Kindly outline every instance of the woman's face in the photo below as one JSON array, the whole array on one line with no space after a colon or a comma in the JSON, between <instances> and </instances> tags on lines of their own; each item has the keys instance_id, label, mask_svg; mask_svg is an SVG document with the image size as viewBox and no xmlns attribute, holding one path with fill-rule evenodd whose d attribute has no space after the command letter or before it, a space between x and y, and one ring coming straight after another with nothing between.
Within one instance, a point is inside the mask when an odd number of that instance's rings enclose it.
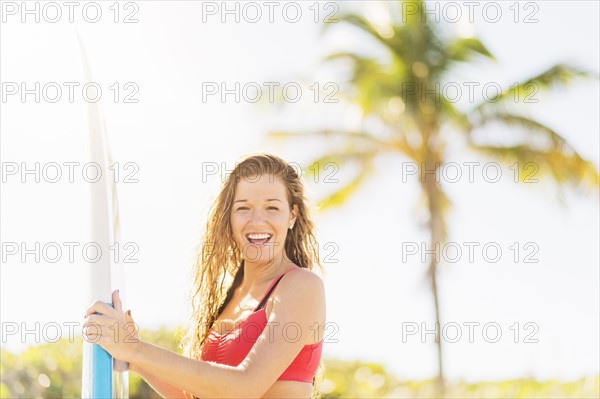
<instances>
[{"instance_id":1,"label":"woman's face","mask_svg":"<svg viewBox=\"0 0 600 399\"><path fill-rule=\"evenodd\" d=\"M288 202L286 188L283 182L277 177L267 174L260 176L242 178L237 184L230 220L234 238L247 262L256 262L265 263L279 257L285 249L284 245L289 226L295 222L298 212L297 204L291 210Z\"/></svg>"}]
</instances>

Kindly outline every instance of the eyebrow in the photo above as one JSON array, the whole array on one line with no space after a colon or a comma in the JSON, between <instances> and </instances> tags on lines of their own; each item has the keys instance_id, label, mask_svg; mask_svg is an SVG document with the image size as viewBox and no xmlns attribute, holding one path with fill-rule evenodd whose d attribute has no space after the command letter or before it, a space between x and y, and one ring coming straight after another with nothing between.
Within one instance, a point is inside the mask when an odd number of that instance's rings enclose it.
<instances>
[{"instance_id":1,"label":"eyebrow","mask_svg":"<svg viewBox=\"0 0 600 399\"><path fill-rule=\"evenodd\" d=\"M280 200L275 198L270 198L272 199L266 199L265 201L276 201L283 202L281 201ZM245 199L239 199L241 200L235 200L234 203L240 202L244 202L248 201Z\"/></svg>"}]
</instances>

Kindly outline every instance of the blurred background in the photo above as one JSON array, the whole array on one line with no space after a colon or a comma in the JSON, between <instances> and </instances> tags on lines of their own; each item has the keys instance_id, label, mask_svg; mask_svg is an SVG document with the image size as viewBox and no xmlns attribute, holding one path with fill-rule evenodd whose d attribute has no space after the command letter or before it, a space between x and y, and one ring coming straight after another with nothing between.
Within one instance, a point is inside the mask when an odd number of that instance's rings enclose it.
<instances>
[{"instance_id":1,"label":"blurred background","mask_svg":"<svg viewBox=\"0 0 600 399\"><path fill-rule=\"evenodd\" d=\"M245 153L273 152L302 169L309 199L316 204L317 237L327 295L327 326L319 386L324 397L600 397L599 184L599 4L595 2L428 2L374 1L324 2L214 2L186 1L79 2L71 9L61 3L3 1L0 40L2 200L1 320L2 324L1 397L79 397L81 386L81 318L88 305L83 248L89 231L88 183L82 178L87 132L86 100L78 34L89 59L115 165L107 175L116 182L119 202L120 247L110 252L123 277L125 302L148 341L177 351L178 327L186 321L192 267L209 207L225 175ZM131 372L130 397L158 397ZM78 243L72 258L65 243Z\"/></svg>"}]
</instances>

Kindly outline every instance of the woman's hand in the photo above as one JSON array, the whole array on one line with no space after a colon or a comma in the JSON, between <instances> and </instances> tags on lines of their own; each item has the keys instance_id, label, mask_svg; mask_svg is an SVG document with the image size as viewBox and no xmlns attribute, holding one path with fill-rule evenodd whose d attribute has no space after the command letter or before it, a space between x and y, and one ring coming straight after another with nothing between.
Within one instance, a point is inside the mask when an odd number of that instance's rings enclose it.
<instances>
[{"instance_id":1,"label":"woman's hand","mask_svg":"<svg viewBox=\"0 0 600 399\"><path fill-rule=\"evenodd\" d=\"M131 316L130 310L123 312L118 290L112 293L112 300L114 308L108 304L101 301L96 301L86 310L83 333L85 341L98 344L111 354L114 358L128 363L134 356L138 349L140 340L138 329Z\"/></svg>"}]
</instances>

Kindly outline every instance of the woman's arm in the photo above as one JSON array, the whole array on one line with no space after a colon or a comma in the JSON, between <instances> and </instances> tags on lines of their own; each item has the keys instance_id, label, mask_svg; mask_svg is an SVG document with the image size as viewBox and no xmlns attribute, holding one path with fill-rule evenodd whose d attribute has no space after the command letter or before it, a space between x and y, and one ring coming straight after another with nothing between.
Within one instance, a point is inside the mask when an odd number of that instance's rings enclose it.
<instances>
[{"instance_id":1,"label":"woman's arm","mask_svg":"<svg viewBox=\"0 0 600 399\"><path fill-rule=\"evenodd\" d=\"M183 390L198 397L215 398L237 397L242 398L252 397L244 387L246 385L243 371L236 367L194 360L148 342L140 340L135 345L137 346L136 353L129 362L135 370L144 370L143 374L148 374L153 377L159 374L161 383L160 388L167 387L177 391L178 397L185 397ZM152 373L147 372L152 369ZM168 394L172 393L170 389Z\"/></svg>"},{"instance_id":2,"label":"woman's arm","mask_svg":"<svg viewBox=\"0 0 600 399\"><path fill-rule=\"evenodd\" d=\"M184 393L184 391L166 382L160 378L146 370L139 368L134 364L129 364L129 370L138 373L147 383L155 391L164 398L183 398L187 399L192 396ZM129 309L125 314L125 321L134 328L128 330L128 338L135 341L140 340L138 328L131 315L131 311ZM118 303L118 308L122 310L122 304ZM117 302L121 302L117 293Z\"/></svg>"},{"instance_id":3,"label":"woman's arm","mask_svg":"<svg viewBox=\"0 0 600 399\"><path fill-rule=\"evenodd\" d=\"M165 381L195 396L206 398L261 398L306 344L313 342L315 325L319 327L319 336L323 334L325 315L325 299L323 283L316 274L307 271L302 273L292 273L280 283L281 287L273 294L274 304L269 320L271 328L266 327L243 362L236 367L188 358L141 340L133 344L126 360L140 369L151 370L153 374L158 375ZM294 327L296 339L286 337L286 326Z\"/></svg>"},{"instance_id":4,"label":"woman's arm","mask_svg":"<svg viewBox=\"0 0 600 399\"><path fill-rule=\"evenodd\" d=\"M86 324L93 323L96 328L84 330L86 339L93 339L115 358L127 362L137 370L141 369L155 376L159 376L162 381L195 396L203 398L261 398L289 365L305 345L316 341L315 336L315 325L321 337L323 333L325 317L325 297L323 283L319 277L310 270L299 269L282 280L273 295L273 307L268 320L269 324L264 330L244 360L236 367L189 358L139 339L129 340L122 339L117 332L122 329L114 323L120 323L126 331L128 317L122 313L120 300L117 293L113 297L114 308L101 301L96 301L86 312ZM287 327L293 327L294 334L288 339Z\"/></svg>"},{"instance_id":5,"label":"woman's arm","mask_svg":"<svg viewBox=\"0 0 600 399\"><path fill-rule=\"evenodd\" d=\"M163 380L145 370L136 367L132 364L130 364L129 370L138 373L158 394L164 398L188 398L181 389L167 383Z\"/></svg>"}]
</instances>

